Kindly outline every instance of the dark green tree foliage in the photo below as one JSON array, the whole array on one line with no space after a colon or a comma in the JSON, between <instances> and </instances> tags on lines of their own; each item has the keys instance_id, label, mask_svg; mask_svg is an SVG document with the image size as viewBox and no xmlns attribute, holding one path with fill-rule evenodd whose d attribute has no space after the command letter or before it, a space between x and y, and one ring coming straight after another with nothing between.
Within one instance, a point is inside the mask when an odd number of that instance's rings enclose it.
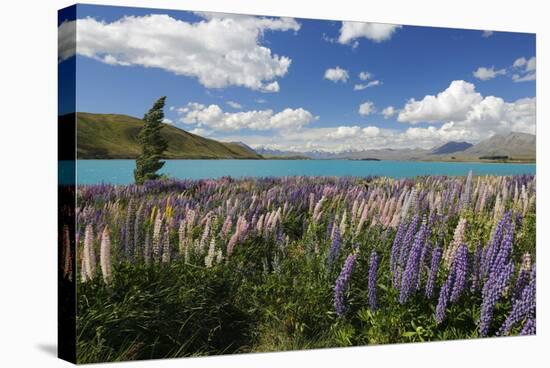
<instances>
[{"instance_id":1,"label":"dark green tree foliage","mask_svg":"<svg viewBox=\"0 0 550 368\"><path fill-rule=\"evenodd\" d=\"M164 126L162 122L164 118L163 110L166 97L164 96L156 101L153 106L144 116L144 125L138 136L138 140L142 148L142 152L136 161L136 167L134 174L136 184L142 184L144 181L157 179L161 176L156 172L162 168L165 162L160 160L161 155L167 148L167 142L160 134L161 130Z\"/></svg>"}]
</instances>

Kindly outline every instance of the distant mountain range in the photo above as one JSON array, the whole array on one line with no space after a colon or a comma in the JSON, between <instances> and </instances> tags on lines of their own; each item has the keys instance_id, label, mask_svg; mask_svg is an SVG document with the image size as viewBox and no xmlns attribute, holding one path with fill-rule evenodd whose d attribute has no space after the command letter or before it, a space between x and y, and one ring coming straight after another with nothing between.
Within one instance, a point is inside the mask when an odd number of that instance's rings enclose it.
<instances>
[{"instance_id":1,"label":"distant mountain range","mask_svg":"<svg viewBox=\"0 0 550 368\"><path fill-rule=\"evenodd\" d=\"M256 152L273 157L284 157L300 155L312 159L351 159L364 160L368 159L387 160L445 161L487 161L503 160L527 162L534 162L536 158L536 136L531 134L514 132L504 135L495 135L474 145L467 142L458 142L452 141L431 149L410 148L402 149L395 149L391 148L364 150L351 150L339 152L314 151L298 152L284 151L262 148L255 148Z\"/></svg>"},{"instance_id":2,"label":"distant mountain range","mask_svg":"<svg viewBox=\"0 0 550 368\"><path fill-rule=\"evenodd\" d=\"M242 142L221 142L193 134L166 123L161 134L168 140L168 148L162 157L167 159L332 159L379 160L453 161L492 161L499 160L534 162L536 158L536 136L524 133L511 133L504 135L495 135L474 145L467 142L448 142L432 149L421 149L417 148L397 149L392 148L365 150L351 150L339 152L328 152L319 150L306 152L282 151L260 147L255 149ZM141 150L136 137L143 125L143 120L127 115L111 114L99 114L80 112L77 116L77 154L79 159L132 159L138 157Z\"/></svg>"},{"instance_id":3,"label":"distant mountain range","mask_svg":"<svg viewBox=\"0 0 550 368\"><path fill-rule=\"evenodd\" d=\"M457 142L451 141L441 146L434 148L431 152L431 154L437 155L444 154L448 154L463 151L473 146L473 144L466 142Z\"/></svg>"},{"instance_id":4,"label":"distant mountain range","mask_svg":"<svg viewBox=\"0 0 550 368\"><path fill-rule=\"evenodd\" d=\"M534 159L536 156L536 136L531 134L521 133L512 133L505 135L495 135L467 149L460 154L459 157L463 155L468 156L486 157L497 156L506 156L518 159Z\"/></svg>"},{"instance_id":5,"label":"distant mountain range","mask_svg":"<svg viewBox=\"0 0 550 368\"><path fill-rule=\"evenodd\" d=\"M120 159L124 158L131 159L138 157L141 151L137 140L137 136L143 124L142 120L127 115L109 114L96 114L80 112L77 115L77 154L79 159ZM162 156L166 159L261 159L262 157L249 147L241 143L225 143L195 135L166 123L161 133L168 141L168 148Z\"/></svg>"}]
</instances>

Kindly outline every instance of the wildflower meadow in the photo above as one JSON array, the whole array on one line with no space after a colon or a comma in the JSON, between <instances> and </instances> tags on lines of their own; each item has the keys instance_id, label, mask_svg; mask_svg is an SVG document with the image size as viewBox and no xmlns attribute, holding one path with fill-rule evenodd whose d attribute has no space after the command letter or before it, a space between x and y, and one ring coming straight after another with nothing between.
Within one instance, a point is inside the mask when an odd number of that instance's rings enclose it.
<instances>
[{"instance_id":1,"label":"wildflower meadow","mask_svg":"<svg viewBox=\"0 0 550 368\"><path fill-rule=\"evenodd\" d=\"M425 176L407 180L382 177L300 177L146 181L143 185L80 185L77 190L76 256L65 251L67 269L76 258L77 316L77 346L79 363L382 344L536 334L536 274L535 229L536 177L529 175L507 176L475 176L472 172L467 177Z\"/></svg>"}]
</instances>

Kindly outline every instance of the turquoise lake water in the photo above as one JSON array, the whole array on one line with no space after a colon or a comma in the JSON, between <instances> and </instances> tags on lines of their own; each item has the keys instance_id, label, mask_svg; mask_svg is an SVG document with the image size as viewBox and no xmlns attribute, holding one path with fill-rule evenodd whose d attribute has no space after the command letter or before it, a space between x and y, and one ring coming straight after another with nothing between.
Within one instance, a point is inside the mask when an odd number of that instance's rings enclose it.
<instances>
[{"instance_id":1,"label":"turquoise lake water","mask_svg":"<svg viewBox=\"0 0 550 368\"><path fill-rule=\"evenodd\" d=\"M469 170L473 171L474 175L483 175L487 174L498 175L535 174L535 164L444 162L381 161L325 160L167 160L161 172L175 178L184 179L216 178L224 176L238 177L323 176L367 176L371 175L401 178L425 175L467 175ZM96 184L101 183L128 184L133 182L134 160L77 160L77 184Z\"/></svg>"}]
</instances>

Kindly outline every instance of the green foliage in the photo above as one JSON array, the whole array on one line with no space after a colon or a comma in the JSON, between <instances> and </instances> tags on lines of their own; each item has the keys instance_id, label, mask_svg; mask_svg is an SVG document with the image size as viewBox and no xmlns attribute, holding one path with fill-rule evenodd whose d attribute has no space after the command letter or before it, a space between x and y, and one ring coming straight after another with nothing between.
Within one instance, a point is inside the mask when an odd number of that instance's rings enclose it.
<instances>
[{"instance_id":1,"label":"green foliage","mask_svg":"<svg viewBox=\"0 0 550 368\"><path fill-rule=\"evenodd\" d=\"M112 284L107 286L99 281L78 285L78 315L77 320L79 363L83 363L211 354L234 353L249 341L252 324L246 312L246 301L236 302L234 290L239 286L220 268L206 270L200 267L192 267L181 262L175 262L168 265L152 265L121 266L115 270Z\"/></svg>"},{"instance_id":2,"label":"green foliage","mask_svg":"<svg viewBox=\"0 0 550 368\"><path fill-rule=\"evenodd\" d=\"M142 184L148 180L154 180L160 177L157 173L165 164L160 158L163 152L167 149L168 145L167 141L161 136L160 132L163 127L163 123L164 115L163 111L166 97L164 96L156 101L153 106L144 116L144 125L138 135L138 140L141 146L142 151L140 156L136 159L136 167L134 174L136 184Z\"/></svg>"}]
</instances>

